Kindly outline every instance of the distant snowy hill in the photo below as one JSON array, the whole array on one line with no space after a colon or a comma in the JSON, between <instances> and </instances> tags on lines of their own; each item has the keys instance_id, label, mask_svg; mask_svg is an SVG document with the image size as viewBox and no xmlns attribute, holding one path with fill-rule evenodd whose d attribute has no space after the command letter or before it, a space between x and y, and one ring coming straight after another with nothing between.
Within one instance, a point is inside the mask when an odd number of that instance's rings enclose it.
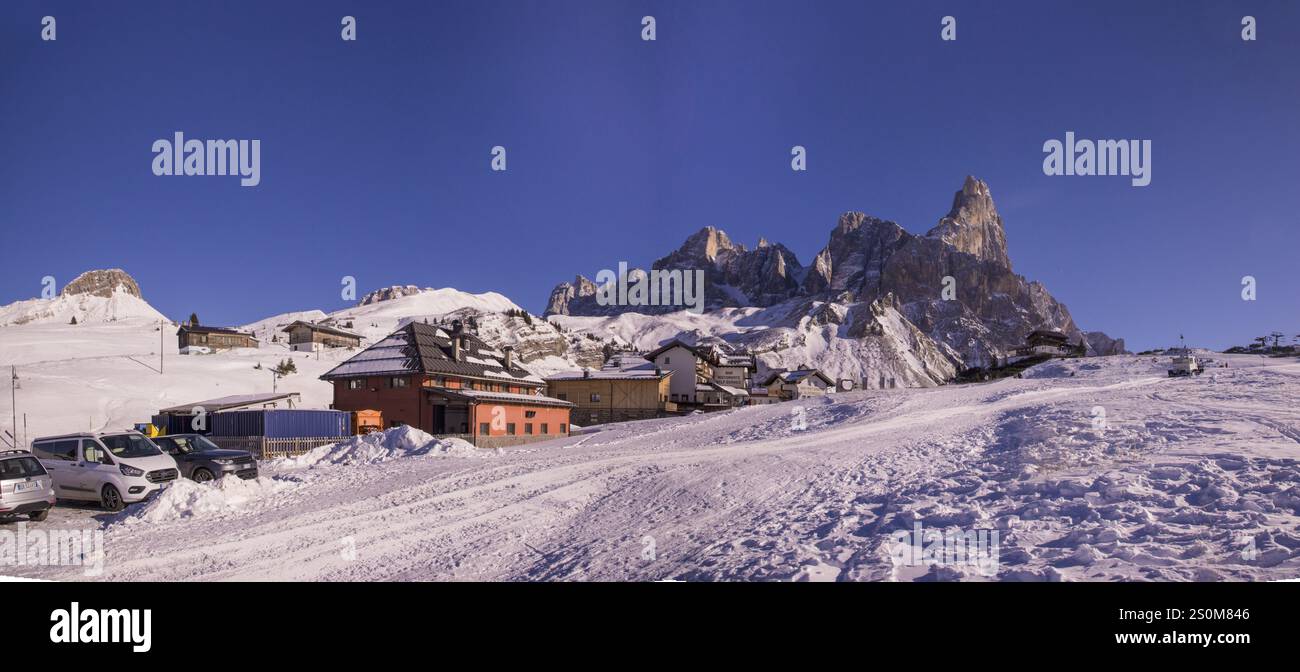
<instances>
[{"instance_id":1,"label":"distant snowy hill","mask_svg":"<svg viewBox=\"0 0 1300 672\"><path fill-rule=\"evenodd\" d=\"M372 292L363 297L359 305L328 313L318 310L288 312L245 325L240 328L253 332L265 342L286 325L298 320L318 322L327 320L340 327L357 333L371 342L381 339L411 321L439 318L457 311L466 310L484 314L503 313L508 310L521 311L520 307L501 294L494 292L475 294L451 288L419 288L415 286L395 286Z\"/></svg>"},{"instance_id":2,"label":"distant snowy hill","mask_svg":"<svg viewBox=\"0 0 1300 672\"><path fill-rule=\"evenodd\" d=\"M0 327L30 324L70 324L74 318L78 324L132 320L155 322L167 319L142 298L137 283L128 274L118 269L85 272L66 286L57 297L50 299L36 298L14 302L0 308Z\"/></svg>"}]
</instances>

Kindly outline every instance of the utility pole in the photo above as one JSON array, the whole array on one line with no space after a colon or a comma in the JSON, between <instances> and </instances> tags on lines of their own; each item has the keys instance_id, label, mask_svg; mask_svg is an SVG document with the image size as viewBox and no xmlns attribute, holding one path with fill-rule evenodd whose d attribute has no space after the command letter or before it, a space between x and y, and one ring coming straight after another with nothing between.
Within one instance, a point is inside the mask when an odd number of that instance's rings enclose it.
<instances>
[{"instance_id":1,"label":"utility pole","mask_svg":"<svg viewBox=\"0 0 1300 672\"><path fill-rule=\"evenodd\" d=\"M12 422L12 426L15 432L16 432L18 428L17 424L16 403L16 388L18 379L15 366L11 366L11 400L13 415Z\"/></svg>"},{"instance_id":2,"label":"utility pole","mask_svg":"<svg viewBox=\"0 0 1300 672\"><path fill-rule=\"evenodd\" d=\"M160 336L160 348L159 353L160 361L159 372L161 376L163 373L164 362L163 357L163 350L165 346L165 336L163 326L164 322L160 318L160 324L159 328Z\"/></svg>"}]
</instances>

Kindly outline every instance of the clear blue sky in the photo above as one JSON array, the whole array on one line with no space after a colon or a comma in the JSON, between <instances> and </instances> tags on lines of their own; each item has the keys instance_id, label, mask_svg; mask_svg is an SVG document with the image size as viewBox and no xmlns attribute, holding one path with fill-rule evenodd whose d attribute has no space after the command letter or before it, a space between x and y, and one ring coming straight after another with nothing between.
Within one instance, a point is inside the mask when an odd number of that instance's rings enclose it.
<instances>
[{"instance_id":1,"label":"clear blue sky","mask_svg":"<svg viewBox=\"0 0 1300 672\"><path fill-rule=\"evenodd\" d=\"M0 225L4 253L0 303L36 296L46 274L65 282L89 268L123 267L138 279L149 302L176 319L197 311L210 324L240 324L289 309L341 308L340 277L356 276L362 291L395 283L501 292L539 313L554 283L626 262L648 265L702 226L715 225L751 247L760 235L784 243L808 264L843 210L862 210L921 233L938 221L967 173L986 179L1005 220L1014 267L1067 303L1082 328L1104 330L1138 348L1172 343L1181 331L1195 344L1222 347L1274 329L1300 334L1300 122L1300 5L1293 2L888 2L648 1L269 2L6 2L0 8ZM1141 138L1153 141L1153 183L1136 189L1121 177L1047 177L1042 172L1042 143L1069 130L1090 138ZM241 188L236 177L154 177L150 146L180 129L190 138L254 138L262 140L261 186ZM791 172L789 150L795 144L809 148L809 171ZM1259 41L1240 40L1240 18L1249 12L1259 19ZM658 19L658 41L640 40L640 18L649 13ZM508 172L488 170L494 144L508 148ZM940 18L958 17L958 41L940 42ZM39 40L41 16L57 17L57 42ZM358 19L358 42L340 40L340 17ZM1239 299L1244 274L1258 278L1258 302Z\"/></svg>"}]
</instances>

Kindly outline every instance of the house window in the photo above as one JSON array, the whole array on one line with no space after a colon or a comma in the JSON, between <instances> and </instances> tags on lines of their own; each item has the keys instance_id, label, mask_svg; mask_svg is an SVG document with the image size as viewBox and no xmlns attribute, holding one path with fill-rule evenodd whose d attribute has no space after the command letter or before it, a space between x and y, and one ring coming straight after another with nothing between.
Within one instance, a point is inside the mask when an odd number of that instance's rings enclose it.
<instances>
[{"instance_id":1,"label":"house window","mask_svg":"<svg viewBox=\"0 0 1300 672\"><path fill-rule=\"evenodd\" d=\"M664 360L664 364L667 365L671 364L671 358L669 357L665 357Z\"/></svg>"},{"instance_id":2,"label":"house window","mask_svg":"<svg viewBox=\"0 0 1300 672\"><path fill-rule=\"evenodd\" d=\"M490 435L490 424L485 422L484 423L480 423L479 428L479 435Z\"/></svg>"},{"instance_id":3,"label":"house window","mask_svg":"<svg viewBox=\"0 0 1300 672\"><path fill-rule=\"evenodd\" d=\"M600 394L598 393L591 393L590 397L590 401L594 403L600 402Z\"/></svg>"},{"instance_id":4,"label":"house window","mask_svg":"<svg viewBox=\"0 0 1300 672\"><path fill-rule=\"evenodd\" d=\"M525 417L528 418L532 418L536 417L536 411L525 411Z\"/></svg>"},{"instance_id":5,"label":"house window","mask_svg":"<svg viewBox=\"0 0 1300 672\"><path fill-rule=\"evenodd\" d=\"M548 423L541 423L541 434L543 435L547 435L549 434L549 430Z\"/></svg>"},{"instance_id":6,"label":"house window","mask_svg":"<svg viewBox=\"0 0 1300 672\"><path fill-rule=\"evenodd\" d=\"M533 423L525 423L524 428L524 433L527 435L533 435Z\"/></svg>"},{"instance_id":7,"label":"house window","mask_svg":"<svg viewBox=\"0 0 1300 672\"><path fill-rule=\"evenodd\" d=\"M516 435L516 427L515 423L506 423L506 431L507 435Z\"/></svg>"},{"instance_id":8,"label":"house window","mask_svg":"<svg viewBox=\"0 0 1300 672\"><path fill-rule=\"evenodd\" d=\"M568 401L567 400L567 393L559 393L555 396L560 400Z\"/></svg>"},{"instance_id":9,"label":"house window","mask_svg":"<svg viewBox=\"0 0 1300 672\"><path fill-rule=\"evenodd\" d=\"M364 379L356 378L348 380L348 387L353 390L362 389L364 385Z\"/></svg>"},{"instance_id":10,"label":"house window","mask_svg":"<svg viewBox=\"0 0 1300 672\"><path fill-rule=\"evenodd\" d=\"M560 423L560 433L563 434L567 434L568 430L567 425L567 423Z\"/></svg>"},{"instance_id":11,"label":"house window","mask_svg":"<svg viewBox=\"0 0 1300 672\"><path fill-rule=\"evenodd\" d=\"M403 388L407 387L408 383L407 379L403 377L391 377L389 380L389 387L394 389L399 388Z\"/></svg>"}]
</instances>

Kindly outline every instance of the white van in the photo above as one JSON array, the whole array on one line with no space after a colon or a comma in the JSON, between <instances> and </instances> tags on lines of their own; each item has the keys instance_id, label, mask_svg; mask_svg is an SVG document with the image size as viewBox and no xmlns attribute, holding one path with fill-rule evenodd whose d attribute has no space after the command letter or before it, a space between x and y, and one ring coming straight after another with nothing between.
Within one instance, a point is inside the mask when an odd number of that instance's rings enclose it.
<instances>
[{"instance_id":1,"label":"white van","mask_svg":"<svg viewBox=\"0 0 1300 672\"><path fill-rule=\"evenodd\" d=\"M179 473L175 460L137 431L82 433L38 438L32 442L32 452L52 477L58 499L97 501L108 510L119 511L127 504L144 500L155 494L177 478Z\"/></svg>"}]
</instances>

